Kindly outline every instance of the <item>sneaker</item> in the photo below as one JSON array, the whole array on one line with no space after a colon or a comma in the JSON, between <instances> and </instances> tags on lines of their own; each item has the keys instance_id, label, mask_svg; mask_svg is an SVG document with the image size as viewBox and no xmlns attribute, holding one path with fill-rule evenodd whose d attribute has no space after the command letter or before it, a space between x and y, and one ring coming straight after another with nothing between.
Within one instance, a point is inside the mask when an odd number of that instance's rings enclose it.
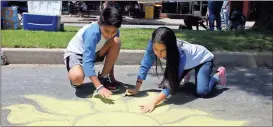
<instances>
[{"instance_id":1,"label":"sneaker","mask_svg":"<svg viewBox=\"0 0 273 127\"><path fill-rule=\"evenodd\" d=\"M109 77L105 78L102 78L100 72L98 74L98 78L101 83L102 85L103 83L103 86L109 90L114 93L114 92L118 92L119 90L119 88L115 85L112 84Z\"/></svg>"},{"instance_id":2,"label":"sneaker","mask_svg":"<svg viewBox=\"0 0 273 127\"><path fill-rule=\"evenodd\" d=\"M188 83L190 79L190 75L191 74L187 73L182 80L182 84Z\"/></svg>"},{"instance_id":3,"label":"sneaker","mask_svg":"<svg viewBox=\"0 0 273 127\"><path fill-rule=\"evenodd\" d=\"M218 68L217 71L218 73L219 71L219 76L220 80L219 85L226 86L226 71L225 67L222 66Z\"/></svg>"}]
</instances>

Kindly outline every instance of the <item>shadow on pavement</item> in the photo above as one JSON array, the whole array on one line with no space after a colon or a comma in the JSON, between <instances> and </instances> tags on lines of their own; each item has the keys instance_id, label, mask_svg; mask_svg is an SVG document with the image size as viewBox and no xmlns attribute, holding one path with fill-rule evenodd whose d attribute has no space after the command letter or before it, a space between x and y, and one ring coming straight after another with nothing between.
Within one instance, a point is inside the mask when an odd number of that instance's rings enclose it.
<instances>
[{"instance_id":1,"label":"shadow on pavement","mask_svg":"<svg viewBox=\"0 0 273 127\"><path fill-rule=\"evenodd\" d=\"M152 93L153 92L157 93L161 92L161 90L155 89L147 89L149 90L144 90L140 91L138 95L134 96L135 97L144 97L149 96L148 93L148 92Z\"/></svg>"},{"instance_id":2,"label":"shadow on pavement","mask_svg":"<svg viewBox=\"0 0 273 127\"><path fill-rule=\"evenodd\" d=\"M227 87L229 88L222 89L215 92L217 93L207 98L211 98L219 95L216 94L220 94L230 88L232 91L237 88L250 94L256 95L260 95L272 100L272 86L273 86L272 82L272 78L273 72L272 74L272 69L264 68L254 68L250 69L239 67L240 68L235 67L229 68L231 67L226 67ZM195 93L195 91L196 85L194 88L194 84L185 88L187 89L182 92L186 92L191 91L190 93ZM192 80L195 76L195 71L193 70L190 72ZM157 74L151 72L147 74L150 76L155 77L156 75ZM160 73L159 73L159 79L161 82L162 78L162 74ZM216 67L214 67L212 72L215 72L218 66L217 64Z\"/></svg>"},{"instance_id":3,"label":"shadow on pavement","mask_svg":"<svg viewBox=\"0 0 273 127\"><path fill-rule=\"evenodd\" d=\"M181 86L179 90L178 91L179 93L183 93L194 96L197 96L196 92L197 86L195 83L191 82L187 83L185 85ZM206 96L205 98L209 99L210 98L216 97L221 94L225 91L229 89L230 88L220 88L222 89L217 88L215 89L213 89L211 93Z\"/></svg>"},{"instance_id":4,"label":"shadow on pavement","mask_svg":"<svg viewBox=\"0 0 273 127\"><path fill-rule=\"evenodd\" d=\"M196 94L196 84L192 82L190 82L180 87L176 94L171 96L170 98L166 99L165 103L167 104L171 104L180 105L187 103L199 98ZM212 93L208 95L203 99L207 99L216 97L221 94L225 91L229 89L230 88L224 88L220 89L215 89L211 92Z\"/></svg>"},{"instance_id":5,"label":"shadow on pavement","mask_svg":"<svg viewBox=\"0 0 273 127\"><path fill-rule=\"evenodd\" d=\"M75 95L80 98L92 98L95 90L96 90L96 89L93 84L92 82L88 82L90 83L85 83L81 85L82 86L76 88ZM124 84L123 82L120 86L120 91L116 93L112 93L115 94L121 94L125 93L126 89L129 88L134 88L134 85L128 84Z\"/></svg>"},{"instance_id":6,"label":"shadow on pavement","mask_svg":"<svg viewBox=\"0 0 273 127\"><path fill-rule=\"evenodd\" d=\"M101 96L98 94L97 94L93 97L96 98L100 99L103 103L108 104L114 104L114 101L116 101L110 98L105 98Z\"/></svg>"},{"instance_id":7,"label":"shadow on pavement","mask_svg":"<svg viewBox=\"0 0 273 127\"><path fill-rule=\"evenodd\" d=\"M154 89L149 89L147 90L143 90L139 91L139 93L137 95L133 96L126 96L129 97L134 97L135 98L140 97L144 97L148 96L148 92L157 92L158 93L162 90ZM128 88L133 88L136 86L134 85L128 84L124 84L123 87L121 87L120 93L121 91L123 95Z\"/></svg>"},{"instance_id":8,"label":"shadow on pavement","mask_svg":"<svg viewBox=\"0 0 273 127\"><path fill-rule=\"evenodd\" d=\"M77 97L82 98L92 98L95 90L96 90L96 89L93 84L94 83L86 83L82 84L80 87L74 88L76 89L75 94Z\"/></svg>"},{"instance_id":9,"label":"shadow on pavement","mask_svg":"<svg viewBox=\"0 0 273 127\"><path fill-rule=\"evenodd\" d=\"M227 85L230 86L234 86L250 94L259 95L261 95L268 98L272 100L272 69L263 69L259 68L255 69L250 69L252 70L241 68L237 68L233 69L227 70L228 74L227 75Z\"/></svg>"}]
</instances>

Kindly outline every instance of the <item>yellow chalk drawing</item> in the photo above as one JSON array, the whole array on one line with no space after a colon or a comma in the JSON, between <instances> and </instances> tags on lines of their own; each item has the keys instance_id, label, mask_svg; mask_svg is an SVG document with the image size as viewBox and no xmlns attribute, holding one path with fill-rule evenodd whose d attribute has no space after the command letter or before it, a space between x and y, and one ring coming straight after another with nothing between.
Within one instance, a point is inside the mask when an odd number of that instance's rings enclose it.
<instances>
[{"instance_id":1,"label":"yellow chalk drawing","mask_svg":"<svg viewBox=\"0 0 273 127\"><path fill-rule=\"evenodd\" d=\"M48 120L61 121L65 121L65 123L68 123L74 120L77 117L69 116L57 115L53 114L45 113L38 111L33 105L25 104L17 104L19 105L14 105L2 108L4 109L8 109L11 111L8 116L7 119L10 123L17 124L21 124L38 121Z\"/></svg>"},{"instance_id":2,"label":"yellow chalk drawing","mask_svg":"<svg viewBox=\"0 0 273 127\"><path fill-rule=\"evenodd\" d=\"M126 111L127 107L126 109L126 103L118 99L122 96L113 95L111 98L112 99L107 99L100 96L94 98L98 98L99 99L95 99L93 98L89 99L93 104L94 102L94 109L101 112L105 112L122 111Z\"/></svg>"},{"instance_id":3,"label":"yellow chalk drawing","mask_svg":"<svg viewBox=\"0 0 273 127\"><path fill-rule=\"evenodd\" d=\"M129 108L130 106L129 111L130 112L140 113L140 109L139 105L142 104L144 104L153 100L156 95L154 92L150 92L149 94L148 92L148 96L140 98L135 98L131 100L130 101L127 105L128 105ZM165 105L161 103L162 104L159 104L158 108L152 112L145 115L154 115L163 113L168 111L169 110L169 106L167 105Z\"/></svg>"},{"instance_id":4,"label":"yellow chalk drawing","mask_svg":"<svg viewBox=\"0 0 273 127\"><path fill-rule=\"evenodd\" d=\"M46 126L44 125L49 126L70 126L71 124L71 123L64 121L37 121L39 122L35 122L25 125L28 126Z\"/></svg>"},{"instance_id":5,"label":"yellow chalk drawing","mask_svg":"<svg viewBox=\"0 0 273 127\"><path fill-rule=\"evenodd\" d=\"M95 111L91 110L91 105L89 102L81 101L71 101L59 100L51 97L47 97L38 95L27 95L24 97L35 101L44 109L48 112L50 113L54 113L64 115L68 115L75 116L89 114L94 112Z\"/></svg>"},{"instance_id":6,"label":"yellow chalk drawing","mask_svg":"<svg viewBox=\"0 0 273 127\"><path fill-rule=\"evenodd\" d=\"M157 120L157 121L161 121L163 123L171 123L177 121L177 120L189 117L198 115L202 116L204 115L208 117L212 116L208 113L201 111L192 109L184 108L182 110L180 109L171 109L167 112L165 112L159 115L153 115L153 118ZM168 116L168 118L165 117Z\"/></svg>"},{"instance_id":7,"label":"yellow chalk drawing","mask_svg":"<svg viewBox=\"0 0 273 127\"><path fill-rule=\"evenodd\" d=\"M151 125L152 126L159 125L161 124L151 118L140 114L137 114L125 112L109 112L107 113L100 113L91 115L84 118L76 122L78 123L74 124L77 126L98 126L96 125L105 126L126 126L130 125L137 126L147 126Z\"/></svg>"},{"instance_id":8,"label":"yellow chalk drawing","mask_svg":"<svg viewBox=\"0 0 273 127\"><path fill-rule=\"evenodd\" d=\"M39 107L29 104L17 104L1 108L4 110L11 110L6 119L13 125L38 126L74 126L72 125L81 126L161 126L159 125L168 126L219 126L223 125L228 126L241 126L246 124L246 121L236 121L219 119L215 118L212 114L205 112L193 109L186 108L182 106L178 106L174 108L170 108L170 106L163 103L159 106L151 113L146 114L142 114L138 105L146 103L157 95L153 92L148 92L148 96L142 97L131 97L125 101L122 95L115 95L110 99L102 98L98 96L94 96L91 98L83 100L63 100L52 97L40 95L29 95L23 96L37 103Z\"/></svg>"}]
</instances>

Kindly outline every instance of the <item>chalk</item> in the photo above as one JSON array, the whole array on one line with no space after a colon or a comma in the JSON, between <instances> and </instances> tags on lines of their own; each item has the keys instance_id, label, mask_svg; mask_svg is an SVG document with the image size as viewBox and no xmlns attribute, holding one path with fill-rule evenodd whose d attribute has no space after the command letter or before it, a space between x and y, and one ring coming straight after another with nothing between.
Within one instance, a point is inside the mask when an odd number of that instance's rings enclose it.
<instances>
[{"instance_id":1,"label":"chalk","mask_svg":"<svg viewBox=\"0 0 273 127\"><path fill-rule=\"evenodd\" d=\"M123 95L124 97L127 96L131 96L132 94L128 92L128 88Z\"/></svg>"}]
</instances>

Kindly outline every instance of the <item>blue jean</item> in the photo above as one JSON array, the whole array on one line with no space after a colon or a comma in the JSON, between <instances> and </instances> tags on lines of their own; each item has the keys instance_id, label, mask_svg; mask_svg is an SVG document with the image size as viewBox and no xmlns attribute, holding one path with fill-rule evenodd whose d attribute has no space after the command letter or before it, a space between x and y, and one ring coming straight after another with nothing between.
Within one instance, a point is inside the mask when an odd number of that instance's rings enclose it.
<instances>
[{"instance_id":1,"label":"blue jean","mask_svg":"<svg viewBox=\"0 0 273 127\"><path fill-rule=\"evenodd\" d=\"M207 95L211 94L211 93L216 86L219 81L219 76L215 75L212 75L213 61L208 61L194 68L186 70L184 70L181 80L190 70L195 69L196 74L195 75L195 80L197 88L196 91L197 96L202 97L202 98L207 96Z\"/></svg>"},{"instance_id":2,"label":"blue jean","mask_svg":"<svg viewBox=\"0 0 273 127\"><path fill-rule=\"evenodd\" d=\"M229 28L229 12L228 11L224 12L223 10L223 15L226 27L227 31Z\"/></svg>"},{"instance_id":3,"label":"blue jean","mask_svg":"<svg viewBox=\"0 0 273 127\"><path fill-rule=\"evenodd\" d=\"M223 3L223 1L208 1L209 17L209 22L210 30L213 31L214 29L214 23L215 19L216 21L217 26L216 26L218 30L219 30L223 29L221 27L221 11Z\"/></svg>"}]
</instances>

